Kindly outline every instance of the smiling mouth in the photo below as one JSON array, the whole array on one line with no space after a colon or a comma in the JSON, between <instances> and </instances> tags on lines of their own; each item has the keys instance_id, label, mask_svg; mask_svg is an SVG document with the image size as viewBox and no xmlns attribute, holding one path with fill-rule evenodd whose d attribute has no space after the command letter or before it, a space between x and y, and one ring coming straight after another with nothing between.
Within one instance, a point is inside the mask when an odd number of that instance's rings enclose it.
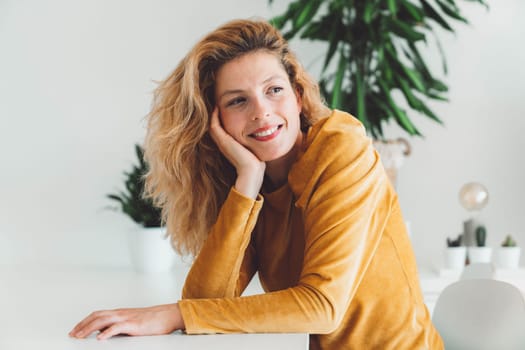
<instances>
[{"instance_id":1,"label":"smiling mouth","mask_svg":"<svg viewBox=\"0 0 525 350\"><path fill-rule=\"evenodd\" d=\"M276 134L282 127L282 124L261 131L250 134L250 136L258 140L265 140L273 138Z\"/></svg>"},{"instance_id":2,"label":"smiling mouth","mask_svg":"<svg viewBox=\"0 0 525 350\"><path fill-rule=\"evenodd\" d=\"M279 126L276 126L269 129L259 132L258 132L251 134L252 136L257 137L263 137L268 136L272 134L276 131L278 130Z\"/></svg>"}]
</instances>

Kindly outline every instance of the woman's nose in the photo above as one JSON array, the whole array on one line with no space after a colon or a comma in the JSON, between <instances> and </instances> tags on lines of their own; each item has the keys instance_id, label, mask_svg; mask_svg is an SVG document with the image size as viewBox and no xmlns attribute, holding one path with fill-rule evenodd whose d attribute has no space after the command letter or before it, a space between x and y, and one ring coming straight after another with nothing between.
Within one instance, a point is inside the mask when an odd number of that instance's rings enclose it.
<instances>
[{"instance_id":1,"label":"woman's nose","mask_svg":"<svg viewBox=\"0 0 525 350\"><path fill-rule=\"evenodd\" d=\"M254 107L252 115L252 119L254 120L264 118L269 116L270 115L270 111L269 104L264 99L260 98L256 98L254 102Z\"/></svg>"}]
</instances>

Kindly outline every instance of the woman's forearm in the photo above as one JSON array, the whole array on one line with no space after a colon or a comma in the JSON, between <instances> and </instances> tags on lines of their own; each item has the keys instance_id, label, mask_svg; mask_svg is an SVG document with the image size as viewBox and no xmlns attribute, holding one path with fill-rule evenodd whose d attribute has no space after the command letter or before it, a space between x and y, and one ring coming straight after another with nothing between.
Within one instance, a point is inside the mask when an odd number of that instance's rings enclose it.
<instances>
[{"instance_id":1,"label":"woman's forearm","mask_svg":"<svg viewBox=\"0 0 525 350\"><path fill-rule=\"evenodd\" d=\"M220 211L216 222L213 226L200 252L193 263L186 279L182 294L182 298L207 298L232 297L238 294L254 273L254 254L249 248L251 233L255 226L262 204L262 198L254 200L240 193L236 189L232 188ZM238 280L242 277L242 281Z\"/></svg>"}]
</instances>

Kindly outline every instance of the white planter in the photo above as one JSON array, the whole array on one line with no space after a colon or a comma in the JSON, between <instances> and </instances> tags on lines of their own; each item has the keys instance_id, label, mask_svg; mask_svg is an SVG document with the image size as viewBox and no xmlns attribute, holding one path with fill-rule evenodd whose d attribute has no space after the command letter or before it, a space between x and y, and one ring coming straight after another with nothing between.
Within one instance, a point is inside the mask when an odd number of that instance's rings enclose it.
<instances>
[{"instance_id":1,"label":"white planter","mask_svg":"<svg viewBox=\"0 0 525 350\"><path fill-rule=\"evenodd\" d=\"M445 250L445 268L449 269L460 270L465 266L466 254L466 247L461 246L459 247L447 247Z\"/></svg>"},{"instance_id":2,"label":"white planter","mask_svg":"<svg viewBox=\"0 0 525 350\"><path fill-rule=\"evenodd\" d=\"M380 155L380 158L386 173L394 187L396 187L397 179L397 174L403 163L405 158L409 156L411 152L411 147L408 141L402 138L399 138L395 140L380 141L382 140L374 140L373 144L375 148Z\"/></svg>"},{"instance_id":3,"label":"white planter","mask_svg":"<svg viewBox=\"0 0 525 350\"><path fill-rule=\"evenodd\" d=\"M500 247L495 250L494 263L496 268L511 269L516 269L519 267L519 263L521 251L520 247Z\"/></svg>"},{"instance_id":4,"label":"white planter","mask_svg":"<svg viewBox=\"0 0 525 350\"><path fill-rule=\"evenodd\" d=\"M155 227L157 228L151 228L137 227L129 233L129 246L130 256L133 266L137 272L144 273L166 272L172 269L174 265L177 256L170 244L169 238L165 238L165 228Z\"/></svg>"},{"instance_id":5,"label":"white planter","mask_svg":"<svg viewBox=\"0 0 525 350\"><path fill-rule=\"evenodd\" d=\"M492 248L490 247L483 247L472 246L468 247L468 252L469 262L472 263L490 263L492 258Z\"/></svg>"}]
</instances>

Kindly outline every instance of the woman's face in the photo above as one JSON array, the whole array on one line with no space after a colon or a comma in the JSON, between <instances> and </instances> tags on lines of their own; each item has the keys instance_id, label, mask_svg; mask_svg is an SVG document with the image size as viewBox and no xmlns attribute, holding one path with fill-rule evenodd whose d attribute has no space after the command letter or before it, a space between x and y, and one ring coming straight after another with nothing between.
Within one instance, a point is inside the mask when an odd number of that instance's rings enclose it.
<instances>
[{"instance_id":1,"label":"woman's face","mask_svg":"<svg viewBox=\"0 0 525 350\"><path fill-rule=\"evenodd\" d=\"M225 64L218 70L216 77L215 95L223 128L236 140L250 150L262 161L270 161L278 159L289 153L301 141L300 121L301 99L291 84L287 74L280 62L274 55L265 51L257 51L243 55Z\"/></svg>"}]
</instances>

